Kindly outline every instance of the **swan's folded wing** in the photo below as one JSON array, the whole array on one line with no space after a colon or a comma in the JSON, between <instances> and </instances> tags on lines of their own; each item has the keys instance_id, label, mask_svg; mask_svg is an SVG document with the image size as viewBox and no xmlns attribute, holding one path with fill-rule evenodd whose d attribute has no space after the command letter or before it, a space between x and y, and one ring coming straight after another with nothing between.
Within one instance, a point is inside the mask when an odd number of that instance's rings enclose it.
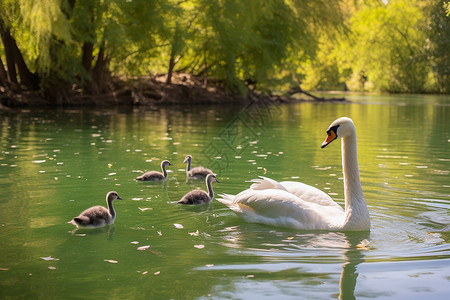
<instances>
[{"instance_id":1,"label":"swan's folded wing","mask_svg":"<svg viewBox=\"0 0 450 300\"><path fill-rule=\"evenodd\" d=\"M276 181L272 179L266 177L260 176L260 179L253 179L249 181L254 183L250 186L250 189L256 190L273 189L278 189L282 190L287 191L285 187L283 185Z\"/></svg>"},{"instance_id":2,"label":"swan's folded wing","mask_svg":"<svg viewBox=\"0 0 450 300\"><path fill-rule=\"evenodd\" d=\"M278 226L299 229L326 229L330 228L330 216L340 215L340 212L330 207L321 207L317 204L305 202L292 194L281 190L270 189L268 190L254 190L250 189L238 194L231 202L230 199L217 199L226 205L245 220L249 222L260 223L273 226Z\"/></svg>"},{"instance_id":3,"label":"swan's folded wing","mask_svg":"<svg viewBox=\"0 0 450 300\"><path fill-rule=\"evenodd\" d=\"M284 181L279 183L284 186L288 192L289 192L307 202L315 203L321 206L330 206L343 211L343 209L340 205L333 201L331 197L327 194L319 189L309 185L300 182L288 181Z\"/></svg>"},{"instance_id":4,"label":"swan's folded wing","mask_svg":"<svg viewBox=\"0 0 450 300\"><path fill-rule=\"evenodd\" d=\"M330 196L324 192L312 186L299 182L290 181L286 181L278 182L272 179L266 177L260 176L260 179L253 179L249 182L253 182L249 189L256 190L262 190L275 189L289 192L290 193L306 202L313 203L323 206L327 206L336 207L336 209L343 210L341 206L334 202ZM248 190L243 191L247 192Z\"/></svg>"}]
</instances>

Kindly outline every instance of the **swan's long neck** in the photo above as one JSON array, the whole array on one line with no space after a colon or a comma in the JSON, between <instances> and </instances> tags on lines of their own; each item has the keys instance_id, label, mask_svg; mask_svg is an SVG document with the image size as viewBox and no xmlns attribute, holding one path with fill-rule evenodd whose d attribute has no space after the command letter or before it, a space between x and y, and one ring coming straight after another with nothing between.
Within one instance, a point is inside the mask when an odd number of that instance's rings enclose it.
<instances>
[{"instance_id":1,"label":"swan's long neck","mask_svg":"<svg viewBox=\"0 0 450 300\"><path fill-rule=\"evenodd\" d=\"M359 168L357 155L356 134L349 136L343 138L342 143L342 160L344 180L345 202L346 210L353 202L353 200L357 200L364 199L359 172Z\"/></svg>"},{"instance_id":2,"label":"swan's long neck","mask_svg":"<svg viewBox=\"0 0 450 300\"><path fill-rule=\"evenodd\" d=\"M164 178L167 178L168 174L166 170L166 166L163 162L163 164L161 164L161 168Z\"/></svg>"},{"instance_id":3,"label":"swan's long neck","mask_svg":"<svg viewBox=\"0 0 450 300\"><path fill-rule=\"evenodd\" d=\"M206 183L207 187L207 191L209 196L211 200L214 198L214 192L212 186L212 182L209 178L209 181L208 179Z\"/></svg>"},{"instance_id":4,"label":"swan's long neck","mask_svg":"<svg viewBox=\"0 0 450 300\"><path fill-rule=\"evenodd\" d=\"M113 205L113 200L111 198L107 198L106 200L108 209L111 216L113 220L115 219L116 215Z\"/></svg>"},{"instance_id":5,"label":"swan's long neck","mask_svg":"<svg viewBox=\"0 0 450 300\"><path fill-rule=\"evenodd\" d=\"M342 139L342 159L344 182L345 204L345 212L346 214L345 225L353 227L358 227L363 223L368 223L363 220L369 220L369 214L363 193L360 178L357 154L356 129L353 134L347 136ZM369 225L370 227L370 220Z\"/></svg>"},{"instance_id":6,"label":"swan's long neck","mask_svg":"<svg viewBox=\"0 0 450 300\"><path fill-rule=\"evenodd\" d=\"M187 161L186 174L188 174L191 169L191 159L188 159Z\"/></svg>"}]
</instances>

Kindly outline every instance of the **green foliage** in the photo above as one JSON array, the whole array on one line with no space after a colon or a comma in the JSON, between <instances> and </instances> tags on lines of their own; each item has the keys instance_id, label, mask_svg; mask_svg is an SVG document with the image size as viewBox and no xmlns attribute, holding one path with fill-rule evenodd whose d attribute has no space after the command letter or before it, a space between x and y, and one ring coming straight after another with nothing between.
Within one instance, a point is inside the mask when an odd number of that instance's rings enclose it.
<instances>
[{"instance_id":1,"label":"green foliage","mask_svg":"<svg viewBox=\"0 0 450 300\"><path fill-rule=\"evenodd\" d=\"M38 75L43 91L58 85L85 87L87 82L101 84L105 78L101 73L110 72L114 75L138 76L179 70L219 81L232 92L246 93L246 82L253 82L259 91L285 90L302 82L306 88L327 89L380 90L397 92L448 91L450 84L449 69L450 29L447 4L436 0L389 0L386 4L378 0L353 1L349 0L332 1L320 0L139 0L37 0L1 0L0 5L0 21L16 41L29 69ZM1 60L6 59L6 53L0 49Z\"/></svg>"},{"instance_id":2,"label":"green foliage","mask_svg":"<svg viewBox=\"0 0 450 300\"><path fill-rule=\"evenodd\" d=\"M410 1L398 0L396 1L389 1L387 5L382 5L375 8L366 8L360 11L352 18L351 23L355 44L353 48L355 54L353 61L357 72L363 71L367 74L369 79L378 89L399 92L417 92L423 90L428 73L426 69L427 60L424 49L425 35L420 29L420 23L423 16L419 7Z\"/></svg>"},{"instance_id":3,"label":"green foliage","mask_svg":"<svg viewBox=\"0 0 450 300\"><path fill-rule=\"evenodd\" d=\"M23 19L23 26L28 29L29 36L27 48L31 49L36 46L37 61L36 68L39 72L44 73L49 72L53 59L51 52L54 43L62 43L71 44L72 41L70 24L63 12L61 0L50 0L43 3L41 1L27 0L21 0L19 3L21 15Z\"/></svg>"},{"instance_id":4,"label":"green foliage","mask_svg":"<svg viewBox=\"0 0 450 300\"><path fill-rule=\"evenodd\" d=\"M316 59L305 64L305 71L307 75L305 82L305 88L325 89L337 89L348 88L352 90L373 90L395 92L448 92L450 65L449 61L450 35L449 18L445 18L445 12L440 1L417 1L390 0L385 4L380 1L371 1L355 2L352 6L349 1L345 4L347 13L346 17L349 30L349 34L341 35L338 42L323 39Z\"/></svg>"},{"instance_id":5,"label":"green foliage","mask_svg":"<svg viewBox=\"0 0 450 300\"><path fill-rule=\"evenodd\" d=\"M336 2L304 0L286 1L279 0L257 1L240 1L236 0L220 1L213 1L199 0L196 4L198 15L196 23L200 30L201 34L195 36L197 43L192 45L193 55L190 60L195 61L200 57L200 63L194 64L193 71L202 74L207 74L225 81L228 87L234 91L244 91L243 81L248 80L256 82L259 89L273 88L285 84L289 85L298 84L301 77L299 68L293 67L292 62L300 63L313 56L315 52L319 35L334 30L326 30L333 27L341 28L342 21L339 7ZM326 18L320 17L326 14L330 16Z\"/></svg>"},{"instance_id":6,"label":"green foliage","mask_svg":"<svg viewBox=\"0 0 450 300\"><path fill-rule=\"evenodd\" d=\"M148 70L152 67L144 64L148 59L157 55L158 51L159 36L161 36L166 29L166 24L168 15L172 10L170 3L163 0L146 0L124 1L119 0L112 3L110 9L102 27L103 31L103 38L107 43L108 53L111 58L111 62L113 66L113 71L130 75L138 75Z\"/></svg>"},{"instance_id":7,"label":"green foliage","mask_svg":"<svg viewBox=\"0 0 450 300\"><path fill-rule=\"evenodd\" d=\"M431 1L424 7L425 15L423 27L425 28L425 35L427 36L425 50L426 48L427 59L432 69L433 78L435 81L435 90L442 93L450 93L450 28L449 7L447 2L447 12L440 1Z\"/></svg>"},{"instance_id":8,"label":"green foliage","mask_svg":"<svg viewBox=\"0 0 450 300\"><path fill-rule=\"evenodd\" d=\"M309 61L303 65L303 71L305 74L305 78L302 85L303 89L308 90L314 89L317 90L347 90L346 80L349 76L351 72L351 68L346 66L344 62L341 61L342 57L345 57L344 51L340 48L335 46L336 41L330 43L325 39L321 39L320 49L314 59Z\"/></svg>"},{"instance_id":9,"label":"green foliage","mask_svg":"<svg viewBox=\"0 0 450 300\"><path fill-rule=\"evenodd\" d=\"M342 20L336 2L309 0L271 0L265 1L215 0L190 0L186 1L164 0L103 1L79 0L52 0L43 5L42 1L21 0L5 2L3 10L9 9L15 12L8 25L13 29L15 38L20 42L21 50L32 69L39 73L43 84L60 81L75 83L93 79L90 72L96 63L96 58L103 49L110 70L116 74L133 76L151 73L168 67L169 61L192 73L217 79L223 82L228 89L234 92L245 92L244 80L255 81L261 90L283 84L296 84L302 76L298 67L293 67L294 62L298 64L315 55L319 34L327 32L330 26L339 27ZM81 61L92 53L91 65L83 67ZM13 20L20 20L16 25Z\"/></svg>"}]
</instances>

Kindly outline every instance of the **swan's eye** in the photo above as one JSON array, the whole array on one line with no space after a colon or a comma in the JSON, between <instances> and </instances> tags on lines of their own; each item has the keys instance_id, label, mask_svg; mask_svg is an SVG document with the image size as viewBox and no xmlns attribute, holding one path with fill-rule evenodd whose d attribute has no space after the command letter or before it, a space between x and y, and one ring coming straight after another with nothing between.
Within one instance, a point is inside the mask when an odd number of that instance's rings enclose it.
<instances>
[{"instance_id":1,"label":"swan's eye","mask_svg":"<svg viewBox=\"0 0 450 300\"><path fill-rule=\"evenodd\" d=\"M329 136L327 137L332 137L333 139L337 137L337 136L334 130L333 129L329 131L328 131L327 135Z\"/></svg>"},{"instance_id":2,"label":"swan's eye","mask_svg":"<svg viewBox=\"0 0 450 300\"><path fill-rule=\"evenodd\" d=\"M330 136L333 134L337 137L337 132L340 125L337 125L331 128L327 131L329 137Z\"/></svg>"}]
</instances>

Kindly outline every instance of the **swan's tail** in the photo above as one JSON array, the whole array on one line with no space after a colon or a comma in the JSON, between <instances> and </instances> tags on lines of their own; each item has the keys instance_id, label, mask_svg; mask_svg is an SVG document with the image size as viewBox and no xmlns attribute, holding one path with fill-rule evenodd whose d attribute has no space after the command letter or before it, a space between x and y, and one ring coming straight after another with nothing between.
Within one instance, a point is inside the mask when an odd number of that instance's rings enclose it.
<instances>
[{"instance_id":1,"label":"swan's tail","mask_svg":"<svg viewBox=\"0 0 450 300\"><path fill-rule=\"evenodd\" d=\"M218 201L229 207L232 205L233 205L233 201L235 197L235 195L227 194L219 194L218 196L221 198L217 198Z\"/></svg>"},{"instance_id":2,"label":"swan's tail","mask_svg":"<svg viewBox=\"0 0 450 300\"><path fill-rule=\"evenodd\" d=\"M251 217L249 219L248 215L250 216L254 216L256 214L255 213L254 209L253 209L248 206L241 203L236 202L233 200L237 197L235 195L225 194L221 194L219 195L221 198L216 199L220 202L224 204L234 212L244 218L249 220L250 223L251 221Z\"/></svg>"},{"instance_id":3,"label":"swan's tail","mask_svg":"<svg viewBox=\"0 0 450 300\"><path fill-rule=\"evenodd\" d=\"M278 182L272 179L266 177L260 176L261 179L253 179L249 181L254 183L250 186L251 189L256 190L273 189L277 189L287 191L285 187L281 184Z\"/></svg>"}]
</instances>

